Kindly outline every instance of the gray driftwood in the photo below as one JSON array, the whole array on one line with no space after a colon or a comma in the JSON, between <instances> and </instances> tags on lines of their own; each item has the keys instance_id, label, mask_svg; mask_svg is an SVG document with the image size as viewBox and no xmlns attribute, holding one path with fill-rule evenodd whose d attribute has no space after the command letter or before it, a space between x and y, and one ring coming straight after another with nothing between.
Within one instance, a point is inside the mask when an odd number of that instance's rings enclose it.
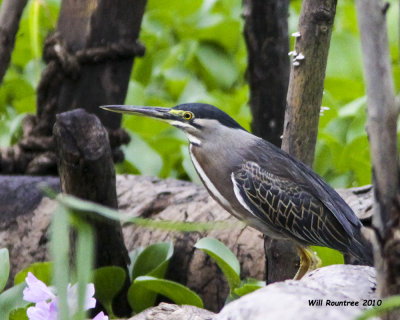
<instances>
[{"instance_id":1,"label":"gray driftwood","mask_svg":"<svg viewBox=\"0 0 400 320\"><path fill-rule=\"evenodd\" d=\"M167 232L128 226L123 229L125 241L129 251L138 246L171 239L175 242L175 254L167 277L188 285L204 299L206 309L217 311L223 306L228 290L225 280L218 268L204 253L194 249L193 244L201 237L208 235L222 240L238 256L242 269L242 277L252 277L263 280L265 273L265 265L262 235L253 229L242 227L224 230L217 230L207 233L187 233ZM0 176L0 247L7 247L10 251L12 264L11 277L19 270L34 262L49 260L46 245L48 240L47 231L51 215L55 208L55 203L46 197L35 210L29 203L34 199L38 204L37 190L34 186L41 178ZM117 176L117 192L120 209L130 215L161 219L185 221L207 221L222 220L235 221L227 212L220 208L203 187L187 182L170 179L164 180L152 177L126 175L128 176ZM371 189L366 187L354 191L346 190L345 199L349 199L352 207L358 215L363 215L369 207ZM58 183L55 178L41 177L56 188ZM13 197L15 201L4 201ZM10 189L12 179L16 179ZM28 184L31 178L34 183ZM25 196L17 196L22 192ZM34 198L30 193L37 194ZM361 203L356 199L362 199ZM26 208L25 212L20 208Z\"/></svg>"},{"instance_id":2,"label":"gray driftwood","mask_svg":"<svg viewBox=\"0 0 400 320\"><path fill-rule=\"evenodd\" d=\"M376 300L375 287L376 289L375 272L373 268L365 266L334 265L315 270L299 281L289 280L272 284L231 303L224 307L220 313L212 319L217 320L240 320L244 319L259 320L269 319L290 320L294 319L299 320L334 320L338 319L345 320L355 319L366 307L362 306L364 300ZM328 300L338 302L358 302L359 306L335 306L327 305ZM309 306L309 300L322 298L322 306Z\"/></svg>"}]
</instances>

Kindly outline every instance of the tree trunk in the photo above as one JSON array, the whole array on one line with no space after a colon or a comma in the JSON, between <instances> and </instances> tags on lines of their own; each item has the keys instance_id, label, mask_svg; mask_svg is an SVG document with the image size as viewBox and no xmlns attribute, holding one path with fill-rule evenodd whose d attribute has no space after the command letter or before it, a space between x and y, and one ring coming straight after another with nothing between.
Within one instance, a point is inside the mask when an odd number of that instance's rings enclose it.
<instances>
[{"instance_id":1,"label":"tree trunk","mask_svg":"<svg viewBox=\"0 0 400 320\"><path fill-rule=\"evenodd\" d=\"M375 0L357 0L357 7L367 91L367 107L368 115L367 130L371 148L371 155L373 166L373 175L375 203L375 210L373 222L377 235L377 244L375 248L375 266L377 270L378 290L379 297L386 297L400 293L400 206L399 163L397 145L397 121L399 113L399 108L396 104L389 51L386 24L386 13L388 9L388 3ZM385 315L383 319L400 319L400 310L396 309Z\"/></svg>"},{"instance_id":2,"label":"tree trunk","mask_svg":"<svg viewBox=\"0 0 400 320\"><path fill-rule=\"evenodd\" d=\"M40 81L37 92L37 114L28 118L29 130L24 133L24 137L19 144L2 152L0 167L1 173L56 174L56 160L54 156L54 143L51 136L56 114L65 111L83 106L87 111L98 115L108 130L114 161L123 161L123 155L118 146L129 141L129 137L126 132L120 129L121 115L107 113L97 107L106 104L122 104L125 98L134 57L144 54L144 47L137 41L146 0L130 1L85 0L81 1L63 0L61 7L56 32L49 36L46 41L43 56L47 64Z\"/></svg>"},{"instance_id":3,"label":"tree trunk","mask_svg":"<svg viewBox=\"0 0 400 320\"><path fill-rule=\"evenodd\" d=\"M18 29L20 20L23 10L26 6L27 0L3 0L1 5L0 14L0 85L8 67L11 57L12 51L14 47L15 39Z\"/></svg>"},{"instance_id":4,"label":"tree trunk","mask_svg":"<svg viewBox=\"0 0 400 320\"><path fill-rule=\"evenodd\" d=\"M332 30L336 9L336 0L317 1L315 0L304 0L302 6L294 52L289 83L282 148L286 151L308 165L312 166L314 158L316 139L317 139L319 116L323 93L325 73Z\"/></svg>"},{"instance_id":5,"label":"tree trunk","mask_svg":"<svg viewBox=\"0 0 400 320\"><path fill-rule=\"evenodd\" d=\"M320 108L322 100L325 73L330 41L336 8L336 0L319 1L311 0L303 0L295 46L295 51L291 68L287 101L282 149L312 167L315 150L315 146L317 137ZM291 259L287 257L297 257L297 251L293 242L286 242L278 244L278 240L269 239L266 243L266 247L270 249L273 260L266 262L269 268L268 275L276 277L269 280L276 281L291 278L295 275L298 268L298 259Z\"/></svg>"},{"instance_id":6,"label":"tree trunk","mask_svg":"<svg viewBox=\"0 0 400 320\"><path fill-rule=\"evenodd\" d=\"M244 34L247 46L248 56L248 63L247 76L250 88L250 107L253 114L251 127L254 134L265 139L279 147L280 147L283 128L286 99L289 76L289 59L287 54L289 50L288 27L288 0L243 0L243 8L245 23Z\"/></svg>"},{"instance_id":7,"label":"tree trunk","mask_svg":"<svg viewBox=\"0 0 400 320\"><path fill-rule=\"evenodd\" d=\"M107 132L97 117L81 109L77 109L72 111L59 114L54 127L54 136L56 140L56 147L59 164L59 172L62 192L69 194L116 209L118 208L114 165L112 158ZM127 315L131 312L126 299L127 291L129 287L129 279L127 266L129 262L129 257L124 242L120 223L107 219L93 219L86 216L81 217L86 220L93 226L95 234L95 268L112 265L122 267L127 273L126 287L116 300L117 315Z\"/></svg>"}]
</instances>

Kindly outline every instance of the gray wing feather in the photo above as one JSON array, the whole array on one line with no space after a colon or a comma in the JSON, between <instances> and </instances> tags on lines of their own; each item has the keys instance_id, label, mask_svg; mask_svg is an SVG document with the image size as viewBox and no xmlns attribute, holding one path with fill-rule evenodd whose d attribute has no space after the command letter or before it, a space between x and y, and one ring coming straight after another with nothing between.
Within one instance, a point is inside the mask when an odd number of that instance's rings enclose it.
<instances>
[{"instance_id":1,"label":"gray wing feather","mask_svg":"<svg viewBox=\"0 0 400 320\"><path fill-rule=\"evenodd\" d=\"M232 179L237 189L235 194L240 197L239 202L246 202L244 207L274 231L296 239L299 243L327 246L342 250L349 244L349 239L342 226L329 211L322 201L293 181L276 175L263 169L255 162L248 161L243 164L241 168L232 174Z\"/></svg>"}]
</instances>

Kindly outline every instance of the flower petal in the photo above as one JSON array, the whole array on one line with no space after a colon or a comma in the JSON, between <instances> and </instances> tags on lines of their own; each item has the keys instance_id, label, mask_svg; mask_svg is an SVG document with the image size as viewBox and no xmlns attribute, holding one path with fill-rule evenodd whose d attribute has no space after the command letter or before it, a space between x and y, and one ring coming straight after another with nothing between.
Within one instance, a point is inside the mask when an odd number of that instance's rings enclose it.
<instances>
[{"instance_id":1,"label":"flower petal","mask_svg":"<svg viewBox=\"0 0 400 320\"><path fill-rule=\"evenodd\" d=\"M86 288L85 307L86 311L88 309L94 308L96 305L96 300L97 299L93 298L95 291L94 285L93 283L89 283Z\"/></svg>"},{"instance_id":2,"label":"flower petal","mask_svg":"<svg viewBox=\"0 0 400 320\"><path fill-rule=\"evenodd\" d=\"M45 302L38 302L35 306L29 307L27 310L27 315L29 319L30 320L50 320L50 311L49 304Z\"/></svg>"},{"instance_id":3,"label":"flower petal","mask_svg":"<svg viewBox=\"0 0 400 320\"><path fill-rule=\"evenodd\" d=\"M47 287L45 283L39 280L30 272L28 272L28 274L25 280L27 284L27 286L23 291L23 299L27 301L36 303L41 302L43 302L54 298L55 296L49 287Z\"/></svg>"},{"instance_id":4,"label":"flower petal","mask_svg":"<svg viewBox=\"0 0 400 320\"><path fill-rule=\"evenodd\" d=\"M105 315L104 312L100 312L100 313L96 315L93 319L94 320L109 320L108 316Z\"/></svg>"}]
</instances>

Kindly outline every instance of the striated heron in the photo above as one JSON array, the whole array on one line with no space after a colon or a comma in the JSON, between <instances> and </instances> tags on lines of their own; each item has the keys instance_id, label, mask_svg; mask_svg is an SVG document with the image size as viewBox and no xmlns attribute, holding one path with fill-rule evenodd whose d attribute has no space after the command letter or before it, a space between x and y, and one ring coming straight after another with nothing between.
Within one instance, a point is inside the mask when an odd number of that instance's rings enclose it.
<instances>
[{"instance_id":1,"label":"striated heron","mask_svg":"<svg viewBox=\"0 0 400 320\"><path fill-rule=\"evenodd\" d=\"M277 239L289 239L296 242L300 258L300 267L294 279L300 279L305 273L318 267L320 261L307 246L313 245L329 247L353 256L362 264L373 265L373 259L371 247L360 232L362 224L342 198L309 167L270 143L249 133L227 114L210 104L188 103L171 108L125 106L121 105L103 106L102 108L111 111L126 114L140 115L163 120L184 131L189 141L189 151L194 166L204 185L212 197L225 209L234 216L268 236Z\"/></svg>"}]
</instances>

